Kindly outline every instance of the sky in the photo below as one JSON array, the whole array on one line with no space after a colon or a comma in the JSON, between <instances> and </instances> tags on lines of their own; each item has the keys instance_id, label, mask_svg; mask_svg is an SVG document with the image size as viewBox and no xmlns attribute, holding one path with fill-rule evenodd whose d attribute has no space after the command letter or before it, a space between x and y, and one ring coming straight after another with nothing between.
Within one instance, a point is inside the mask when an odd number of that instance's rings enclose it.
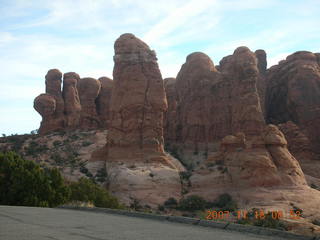
<instances>
[{"instance_id":1,"label":"sky","mask_svg":"<svg viewBox=\"0 0 320 240\"><path fill-rule=\"evenodd\" d=\"M82 77L91 77L98 78L102 76L112 77L114 48L114 42L122 33L132 33L147 43L157 54L159 65L163 78L176 76L187 55L193 52L200 51L208 54L217 66L223 57L231 54L238 46L247 46L253 51L263 48L267 53L268 67L278 63L288 55L300 50L320 52L320 0L156 0L38 0L0 0L0 67L1 71L0 84L0 132L7 135L27 133L40 127L41 117L33 108L33 99L45 91L45 75L49 69L56 68L63 72L77 72Z\"/></svg>"}]
</instances>

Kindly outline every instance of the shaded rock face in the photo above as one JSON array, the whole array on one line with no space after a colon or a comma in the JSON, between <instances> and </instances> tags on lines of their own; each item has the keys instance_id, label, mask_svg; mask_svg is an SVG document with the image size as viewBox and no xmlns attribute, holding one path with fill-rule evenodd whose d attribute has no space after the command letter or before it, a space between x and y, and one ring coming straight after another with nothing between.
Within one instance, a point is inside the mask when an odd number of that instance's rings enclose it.
<instances>
[{"instance_id":1,"label":"shaded rock face","mask_svg":"<svg viewBox=\"0 0 320 240\"><path fill-rule=\"evenodd\" d=\"M260 49L255 51L255 55L257 59L257 65L259 72L259 74L257 84L257 88L260 99L260 103L261 109L263 113L263 114L265 118L265 100L266 84L266 80L267 60L266 52Z\"/></svg>"},{"instance_id":2,"label":"shaded rock face","mask_svg":"<svg viewBox=\"0 0 320 240\"><path fill-rule=\"evenodd\" d=\"M289 120L288 122L278 125L280 129L283 133L288 142L288 148L290 152L297 159L298 159L302 169L304 173L313 177L319 178L320 166L320 156L313 151L311 142L307 135L306 130L302 130L299 126Z\"/></svg>"},{"instance_id":3,"label":"shaded rock face","mask_svg":"<svg viewBox=\"0 0 320 240\"><path fill-rule=\"evenodd\" d=\"M105 82L107 78L103 77L101 81L91 78L84 78L80 79L80 76L74 72L65 73L63 76L63 89L61 92L62 73L56 69L50 69L46 76L46 93L38 96L34 101L34 107L42 117L42 121L39 130L39 134L45 134L53 131L82 129L83 130L106 128L109 109L110 96L112 91L112 80L108 79L102 91L101 82Z\"/></svg>"},{"instance_id":4,"label":"shaded rock face","mask_svg":"<svg viewBox=\"0 0 320 240\"><path fill-rule=\"evenodd\" d=\"M181 190L180 180L178 172L183 166L178 167L164 152L163 147L163 115L167 108L167 104L162 77L158 67L156 55L145 43L131 34L123 34L116 41L114 46L115 50L114 62L115 62L113 74L114 78L114 85L111 99L110 112L110 124L107 139L107 169L113 179L110 184L109 189L124 201L128 202L134 198L152 205L161 204L170 196L179 198Z\"/></svg>"},{"instance_id":5,"label":"shaded rock face","mask_svg":"<svg viewBox=\"0 0 320 240\"><path fill-rule=\"evenodd\" d=\"M110 107L111 95L113 86L113 82L110 78L104 77L102 77L98 79L100 81L101 87L100 92L97 99L96 100L97 108L97 112L100 117L101 124L104 128L108 128L109 124L110 115L109 112Z\"/></svg>"},{"instance_id":6,"label":"shaded rock face","mask_svg":"<svg viewBox=\"0 0 320 240\"><path fill-rule=\"evenodd\" d=\"M77 88L77 84L80 79L79 75L73 72L68 72L70 73L65 73L63 79L63 96L65 103L65 108L64 112L66 116L66 127L71 129L75 129L79 125L81 108L78 91Z\"/></svg>"},{"instance_id":7,"label":"shaded rock face","mask_svg":"<svg viewBox=\"0 0 320 240\"><path fill-rule=\"evenodd\" d=\"M310 140L312 148L315 153L320 153L320 68L318 56L310 52L300 51L302 52L297 52L287 57L286 60L282 61L277 65L270 68L267 73L266 109L266 118L267 122L275 124L286 123L287 121L291 121L297 125L306 135Z\"/></svg>"},{"instance_id":8,"label":"shaded rock face","mask_svg":"<svg viewBox=\"0 0 320 240\"><path fill-rule=\"evenodd\" d=\"M262 113L259 97L256 86L259 76L256 56L247 47L241 47L235 50L234 54L226 57L220 62L218 71L211 60L206 54L197 52L189 55L186 60L186 64L183 64L175 82L171 80L170 84L166 84L166 89L169 93L169 97L167 96L169 107L167 115L170 116L166 121L166 128L170 129L166 137L166 144L169 151L177 151L184 163L188 165L193 165L204 160L210 152L214 152L218 150L219 141L225 136L231 134L235 134L240 131L244 132L248 137L257 135L264 128L264 119Z\"/></svg>"},{"instance_id":9,"label":"shaded rock face","mask_svg":"<svg viewBox=\"0 0 320 240\"><path fill-rule=\"evenodd\" d=\"M84 128L95 129L95 128L99 128L101 124L97 113L96 104L95 100L96 100L99 94L101 87L101 82L93 78L81 78L77 86L79 92L81 107L81 111L80 126Z\"/></svg>"},{"instance_id":10,"label":"shaded rock face","mask_svg":"<svg viewBox=\"0 0 320 240\"><path fill-rule=\"evenodd\" d=\"M175 141L176 137L177 137L176 133L177 119L177 98L176 83L175 85L176 79L174 78L167 78L165 79L164 80L164 84L166 95L168 105L168 109L165 113L164 118L164 138L167 140L172 141L170 142Z\"/></svg>"}]
</instances>

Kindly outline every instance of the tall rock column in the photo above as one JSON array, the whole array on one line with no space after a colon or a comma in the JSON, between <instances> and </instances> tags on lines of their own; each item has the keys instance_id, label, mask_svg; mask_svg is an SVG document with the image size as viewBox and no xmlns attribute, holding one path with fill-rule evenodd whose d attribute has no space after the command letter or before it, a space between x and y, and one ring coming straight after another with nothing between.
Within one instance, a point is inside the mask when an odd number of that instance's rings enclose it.
<instances>
[{"instance_id":1,"label":"tall rock column","mask_svg":"<svg viewBox=\"0 0 320 240\"><path fill-rule=\"evenodd\" d=\"M101 89L99 93L98 97L96 100L96 104L97 112L98 114L103 128L107 128L109 127L110 111L110 104L112 92L113 85L113 81L109 78L105 77L102 77L98 79L101 85Z\"/></svg>"},{"instance_id":2,"label":"tall rock column","mask_svg":"<svg viewBox=\"0 0 320 240\"><path fill-rule=\"evenodd\" d=\"M238 47L234 52L232 59L233 65L231 73L232 83L232 131L234 134L238 132L242 132L246 134L246 136L255 136L260 135L263 129L265 124L260 104L260 101L256 86L259 72L257 66L257 61L255 55L246 47Z\"/></svg>"},{"instance_id":3,"label":"tall rock column","mask_svg":"<svg viewBox=\"0 0 320 240\"><path fill-rule=\"evenodd\" d=\"M65 109L64 109L66 116L66 128L70 129L75 128L79 126L80 116L81 107L77 87L77 83L80 79L79 75L78 74L73 72L68 72L70 73L65 73L63 77L63 96L65 103Z\"/></svg>"},{"instance_id":4,"label":"tall rock column","mask_svg":"<svg viewBox=\"0 0 320 240\"><path fill-rule=\"evenodd\" d=\"M95 101L98 96L99 93L101 88L101 82L93 78L81 78L78 83L77 87L79 94L81 106L80 127L83 129L96 129L100 127L101 125L100 121L97 114L96 105Z\"/></svg>"},{"instance_id":5,"label":"tall rock column","mask_svg":"<svg viewBox=\"0 0 320 240\"><path fill-rule=\"evenodd\" d=\"M131 149L130 153L139 155L131 156L127 160L141 158L140 153L144 152L163 152L163 115L167 108L167 104L162 77L157 63L157 59L154 51L150 50L146 44L131 34L123 34L115 43L115 53L114 60L115 64L113 72L114 78L114 86L111 99L110 114L110 127L108 137L109 159L115 159L125 157L129 152L123 151L123 147Z\"/></svg>"},{"instance_id":6,"label":"tall rock column","mask_svg":"<svg viewBox=\"0 0 320 240\"><path fill-rule=\"evenodd\" d=\"M114 69L113 73L114 79L114 85L111 99L110 112L110 125L107 140L107 155L106 168L111 179L109 189L124 202L128 203L137 200L141 203L147 203L151 206L157 206L157 204L161 204L170 197L180 198L181 190L181 186L178 171L184 169L179 163L164 153L163 144L163 116L164 112L167 108L167 104L162 77L157 63L157 59L154 51L150 50L148 46L142 41L131 34L123 34L116 40L115 44Z\"/></svg>"},{"instance_id":7,"label":"tall rock column","mask_svg":"<svg viewBox=\"0 0 320 240\"><path fill-rule=\"evenodd\" d=\"M45 80L46 86L46 93L38 96L34 101L34 107L39 113L43 118L39 129L39 133L44 134L53 131L63 129L65 124L64 113L64 101L62 97L61 87L61 83L62 73L57 69L52 69L48 71L45 77L46 81Z\"/></svg>"}]
</instances>

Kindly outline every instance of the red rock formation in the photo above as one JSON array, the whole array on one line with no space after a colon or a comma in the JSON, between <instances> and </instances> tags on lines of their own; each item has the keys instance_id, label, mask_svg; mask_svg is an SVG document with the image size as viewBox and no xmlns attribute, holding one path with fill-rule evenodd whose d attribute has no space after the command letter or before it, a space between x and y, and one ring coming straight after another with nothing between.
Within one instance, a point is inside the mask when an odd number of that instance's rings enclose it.
<instances>
[{"instance_id":1,"label":"red rock formation","mask_svg":"<svg viewBox=\"0 0 320 240\"><path fill-rule=\"evenodd\" d=\"M231 59L232 69L228 71L228 76L231 80L231 118L232 116L231 125L232 133L243 132L247 136L255 136L260 134L265 124L261 109L259 97L256 86L258 78L257 62L254 54L246 47L240 47L235 50Z\"/></svg>"},{"instance_id":2,"label":"red rock formation","mask_svg":"<svg viewBox=\"0 0 320 240\"><path fill-rule=\"evenodd\" d=\"M113 81L105 77L100 78L99 81L92 78L81 78L78 74L73 72L65 73L63 83L63 91L61 91L61 83L62 73L56 69L48 70L46 77L46 94L39 95L34 101L34 108L39 112L43 119L39 131L40 134L45 134L53 131L83 129L90 129L107 128L109 119L109 107Z\"/></svg>"},{"instance_id":3,"label":"red rock formation","mask_svg":"<svg viewBox=\"0 0 320 240\"><path fill-rule=\"evenodd\" d=\"M109 124L109 120L110 116L109 117L110 105L111 97L113 85L113 81L110 79L106 77L102 77L97 80L99 80L101 85L101 89L97 99L96 100L97 108L97 112L99 116L101 122L101 126L104 128L108 128Z\"/></svg>"},{"instance_id":4,"label":"red rock formation","mask_svg":"<svg viewBox=\"0 0 320 240\"><path fill-rule=\"evenodd\" d=\"M65 103L65 107L64 111L66 115L66 128L69 129L75 129L79 126L80 118L80 114L81 108L80 101L77 88L77 84L80 79L79 75L78 74L73 72L68 72L70 73L65 73L63 77L63 98Z\"/></svg>"},{"instance_id":5,"label":"red rock formation","mask_svg":"<svg viewBox=\"0 0 320 240\"><path fill-rule=\"evenodd\" d=\"M167 107L163 83L157 63L157 59L154 52L143 42L130 34L123 34L115 43L115 54L114 58L115 64L113 73L114 77L114 86L111 99L110 114L111 118L110 123L110 129L108 137L109 151L109 159L117 159L128 153L123 151L123 147L129 147L134 149L139 152L148 150L152 152L163 152L163 114Z\"/></svg>"},{"instance_id":6,"label":"red rock formation","mask_svg":"<svg viewBox=\"0 0 320 240\"><path fill-rule=\"evenodd\" d=\"M61 88L61 83L62 73L56 69L52 69L47 72L46 78L46 94L42 94L35 99L34 103L34 107L39 113L43 118L39 129L39 133L45 133L54 130L59 130L64 128L64 102L62 97Z\"/></svg>"},{"instance_id":7,"label":"red rock formation","mask_svg":"<svg viewBox=\"0 0 320 240\"><path fill-rule=\"evenodd\" d=\"M80 102L81 106L80 127L83 129L96 129L100 127L101 125L100 120L97 113L95 100L97 98L101 88L101 82L93 78L81 78L78 82L77 87L79 94Z\"/></svg>"},{"instance_id":8,"label":"red rock formation","mask_svg":"<svg viewBox=\"0 0 320 240\"><path fill-rule=\"evenodd\" d=\"M114 85L111 99L110 112L110 125L107 140L107 147L108 151L107 162L107 168L110 174L117 173L110 185L110 190L123 200L130 201L129 197L152 204L160 204L171 196L179 198L181 189L178 169L173 161L164 153L163 146L163 115L167 108L167 104L162 77L157 62L155 52L150 50L146 44L131 34L123 34L115 41L114 72Z\"/></svg>"},{"instance_id":9,"label":"red rock formation","mask_svg":"<svg viewBox=\"0 0 320 240\"><path fill-rule=\"evenodd\" d=\"M168 90L176 89L176 99L172 98L168 98L169 106L176 106L176 120L173 119L171 112L173 109L169 108L168 115L171 114L165 127L170 128L168 135L167 142L171 151L173 146L178 149L178 153L187 165L194 165L207 157L208 152L216 151L218 143L224 136L242 131L249 137L254 136L260 133L264 126L264 122L256 86L259 75L257 67L257 62L255 54L245 47L241 47L236 49L233 55L226 57L221 61L219 66L220 72L215 68L210 58L203 53L194 53L189 55L185 63L178 74L175 84L172 81L171 86ZM175 135L174 139L171 135Z\"/></svg>"},{"instance_id":10,"label":"red rock formation","mask_svg":"<svg viewBox=\"0 0 320 240\"><path fill-rule=\"evenodd\" d=\"M283 123L290 121L294 122L306 135L310 140L314 152L320 154L320 71L320 67L317 55L310 52L303 51L297 52L287 57L286 60L282 61L277 65L272 67L268 70L267 77L266 108L266 116L267 122L276 124Z\"/></svg>"}]
</instances>

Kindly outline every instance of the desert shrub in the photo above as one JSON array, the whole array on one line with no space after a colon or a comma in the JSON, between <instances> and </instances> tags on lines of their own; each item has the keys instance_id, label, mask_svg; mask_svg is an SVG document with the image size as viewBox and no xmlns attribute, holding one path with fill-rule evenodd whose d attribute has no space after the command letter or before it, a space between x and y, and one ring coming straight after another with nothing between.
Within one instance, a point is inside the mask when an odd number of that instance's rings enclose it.
<instances>
[{"instance_id":1,"label":"desert shrub","mask_svg":"<svg viewBox=\"0 0 320 240\"><path fill-rule=\"evenodd\" d=\"M173 208L177 207L178 203L176 199L172 197L168 198L164 203L164 206L169 208Z\"/></svg>"},{"instance_id":2,"label":"desert shrub","mask_svg":"<svg viewBox=\"0 0 320 240\"><path fill-rule=\"evenodd\" d=\"M75 182L70 184L71 194L70 200L73 201L92 202L96 207L113 208L119 208L123 207L121 205L116 198L109 194L107 190L96 184L91 180L86 178L80 178L79 182Z\"/></svg>"},{"instance_id":3,"label":"desert shrub","mask_svg":"<svg viewBox=\"0 0 320 240\"><path fill-rule=\"evenodd\" d=\"M107 172L105 168L100 168L97 172L95 176L95 180L98 182L102 183L106 181L107 176Z\"/></svg>"},{"instance_id":4,"label":"desert shrub","mask_svg":"<svg viewBox=\"0 0 320 240\"><path fill-rule=\"evenodd\" d=\"M92 142L88 141L83 141L82 144L83 148L84 147L94 144Z\"/></svg>"},{"instance_id":5,"label":"desert shrub","mask_svg":"<svg viewBox=\"0 0 320 240\"><path fill-rule=\"evenodd\" d=\"M177 209L182 210L190 211L199 210L203 210L206 208L206 204L207 202L202 197L195 195L191 195L179 201L179 203L177 207Z\"/></svg>"},{"instance_id":6,"label":"desert shrub","mask_svg":"<svg viewBox=\"0 0 320 240\"><path fill-rule=\"evenodd\" d=\"M183 172L179 172L179 173L181 180L189 180L190 176L191 178L192 173L189 171L185 171Z\"/></svg>"},{"instance_id":7,"label":"desert shrub","mask_svg":"<svg viewBox=\"0 0 320 240\"><path fill-rule=\"evenodd\" d=\"M312 222L312 224L320 226L320 220L316 219L315 218Z\"/></svg>"},{"instance_id":8,"label":"desert shrub","mask_svg":"<svg viewBox=\"0 0 320 240\"><path fill-rule=\"evenodd\" d=\"M55 147L58 147L63 145L61 141L57 140L56 139L53 143L54 148Z\"/></svg>"},{"instance_id":9,"label":"desert shrub","mask_svg":"<svg viewBox=\"0 0 320 240\"><path fill-rule=\"evenodd\" d=\"M31 141L28 147L26 148L25 153L27 155L35 156L40 153L42 153L48 150L48 147L45 145L40 145L36 142L35 141Z\"/></svg>"},{"instance_id":10,"label":"desert shrub","mask_svg":"<svg viewBox=\"0 0 320 240\"><path fill-rule=\"evenodd\" d=\"M165 209L163 205L158 205L158 210L160 211L164 211Z\"/></svg>"},{"instance_id":11,"label":"desert shrub","mask_svg":"<svg viewBox=\"0 0 320 240\"><path fill-rule=\"evenodd\" d=\"M130 208L134 210L138 211L142 209L142 207L139 200L137 199L133 199L133 200L130 205Z\"/></svg>"},{"instance_id":12,"label":"desert shrub","mask_svg":"<svg viewBox=\"0 0 320 240\"><path fill-rule=\"evenodd\" d=\"M257 209L252 209L248 214L246 218L243 218L237 221L238 224L241 224L250 225L262 227L271 228L282 230L287 230L287 228L285 224L280 220L272 217L272 213L270 212L266 213L263 218L257 217L255 216L254 211L257 211Z\"/></svg>"},{"instance_id":13,"label":"desert shrub","mask_svg":"<svg viewBox=\"0 0 320 240\"><path fill-rule=\"evenodd\" d=\"M71 141L75 141L79 139L80 137L77 135L75 134L70 136Z\"/></svg>"},{"instance_id":14,"label":"desert shrub","mask_svg":"<svg viewBox=\"0 0 320 240\"><path fill-rule=\"evenodd\" d=\"M19 152L20 151L22 146L28 137L28 135L21 135L13 134L15 135L8 136L6 137L7 141L11 143L12 145L11 150L15 152Z\"/></svg>"},{"instance_id":15,"label":"desert shrub","mask_svg":"<svg viewBox=\"0 0 320 240\"><path fill-rule=\"evenodd\" d=\"M238 208L237 205L237 204L228 193L223 193L225 194L221 194L214 202L210 203L208 203L208 205L214 206L219 208L224 211L234 211Z\"/></svg>"},{"instance_id":16,"label":"desert shrub","mask_svg":"<svg viewBox=\"0 0 320 240\"><path fill-rule=\"evenodd\" d=\"M11 205L29 206L52 207L56 206L65 202L68 200L70 192L68 187L64 183L63 179L60 173L57 169L43 169L34 162L22 159L19 155L13 152L6 153L0 153L0 204Z\"/></svg>"},{"instance_id":17,"label":"desert shrub","mask_svg":"<svg viewBox=\"0 0 320 240\"><path fill-rule=\"evenodd\" d=\"M80 172L84 174L87 174L89 170L85 167L83 166L80 167Z\"/></svg>"},{"instance_id":18,"label":"desert shrub","mask_svg":"<svg viewBox=\"0 0 320 240\"><path fill-rule=\"evenodd\" d=\"M63 166L65 161L65 159L58 153L54 153L53 155L52 153L51 159L54 161L55 165L59 166Z\"/></svg>"}]
</instances>

